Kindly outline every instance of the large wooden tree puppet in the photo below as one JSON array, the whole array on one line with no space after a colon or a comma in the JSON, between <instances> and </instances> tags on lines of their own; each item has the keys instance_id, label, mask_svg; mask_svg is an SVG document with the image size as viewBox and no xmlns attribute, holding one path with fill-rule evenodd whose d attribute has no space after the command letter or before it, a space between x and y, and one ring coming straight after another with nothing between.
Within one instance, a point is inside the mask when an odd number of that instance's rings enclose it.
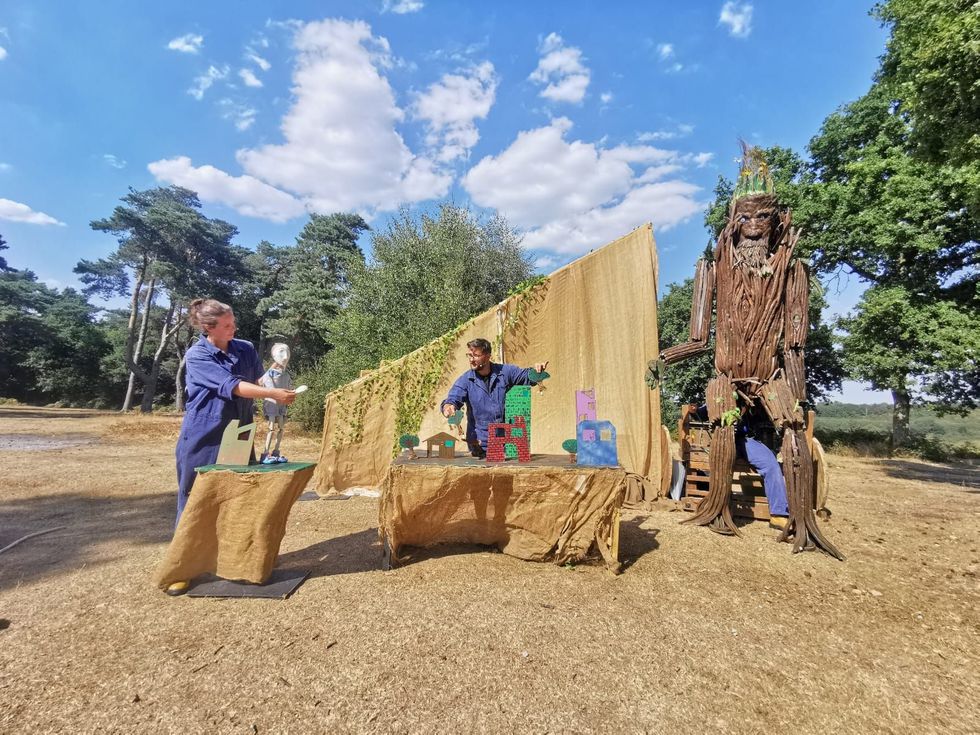
<instances>
[{"instance_id":1,"label":"large wooden tree puppet","mask_svg":"<svg viewBox=\"0 0 980 735\"><path fill-rule=\"evenodd\" d=\"M813 463L805 432L805 414L800 404L807 400L803 351L808 333L808 269L793 253L801 232L791 226L791 211L779 207L772 180L760 150L743 145L742 167L729 210L729 219L717 242L712 261L701 259L696 266L689 341L666 349L659 356L664 366L707 351L714 297L716 305L715 375L706 390L708 416L712 424L709 454L709 492L690 521L724 534L738 534L730 511L736 423L749 413L765 413L782 435L781 451L789 504L789 520L778 540L794 542L794 552L817 547L838 558L844 557L821 533L814 514Z\"/></svg>"}]
</instances>

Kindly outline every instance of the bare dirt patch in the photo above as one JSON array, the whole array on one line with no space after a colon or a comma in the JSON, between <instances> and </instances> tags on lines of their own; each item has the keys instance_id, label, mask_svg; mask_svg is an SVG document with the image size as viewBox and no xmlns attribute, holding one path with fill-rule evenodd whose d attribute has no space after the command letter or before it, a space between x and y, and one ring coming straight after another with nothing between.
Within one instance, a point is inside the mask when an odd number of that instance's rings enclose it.
<instances>
[{"instance_id":1,"label":"bare dirt patch","mask_svg":"<svg viewBox=\"0 0 980 735\"><path fill-rule=\"evenodd\" d=\"M43 451L78 446L95 443L99 437L84 434L76 435L68 435L57 437L48 435L24 434L0 434L0 451Z\"/></svg>"},{"instance_id":2,"label":"bare dirt patch","mask_svg":"<svg viewBox=\"0 0 980 735\"><path fill-rule=\"evenodd\" d=\"M824 528L849 559L843 564L820 554L792 555L761 522L747 525L740 540L679 524L683 512L626 513L621 534L626 572L614 578L599 564L567 567L525 562L471 546L415 550L405 566L381 573L376 498L296 503L289 522L278 567L312 572L290 601L170 599L151 586L151 575L172 533L175 485L173 442L179 417L158 417L147 431L122 431L118 414L64 418L52 410L13 419L0 408L6 430L36 436L97 435L97 444L6 454L0 508L0 547L25 534L58 526L67 528L26 541L0 557L0 732L97 731L265 732L572 731L719 731L972 732L980 730L975 704L980 696L980 555L977 534L980 499L970 469L903 460L901 465L830 455L833 516ZM284 451L294 459L316 459L317 442L287 435Z\"/></svg>"}]
</instances>

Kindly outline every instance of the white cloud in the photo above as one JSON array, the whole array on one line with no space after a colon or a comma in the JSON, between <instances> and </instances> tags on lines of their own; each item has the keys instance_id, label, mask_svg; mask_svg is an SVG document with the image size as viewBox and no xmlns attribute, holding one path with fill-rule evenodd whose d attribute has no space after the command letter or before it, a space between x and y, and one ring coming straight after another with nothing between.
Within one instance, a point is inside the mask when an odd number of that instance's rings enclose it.
<instances>
[{"instance_id":1,"label":"white cloud","mask_svg":"<svg viewBox=\"0 0 980 735\"><path fill-rule=\"evenodd\" d=\"M495 93L498 81L492 63L484 62L460 74L446 74L437 82L430 85L426 91L417 95L412 106L413 117L427 122L427 145L436 152L436 160L447 163L466 156L471 148L477 143L479 136L475 121L486 118L495 100Z\"/></svg>"},{"instance_id":2,"label":"white cloud","mask_svg":"<svg viewBox=\"0 0 980 735\"><path fill-rule=\"evenodd\" d=\"M4 162L0 162L0 172L7 172L11 170L12 170L13 166L11 164Z\"/></svg>"},{"instance_id":3,"label":"white cloud","mask_svg":"<svg viewBox=\"0 0 980 735\"><path fill-rule=\"evenodd\" d=\"M4 47L0 46L0 61L4 60L7 57L8 53Z\"/></svg>"},{"instance_id":4,"label":"white cloud","mask_svg":"<svg viewBox=\"0 0 980 735\"><path fill-rule=\"evenodd\" d=\"M127 162L113 154L104 154L103 159L106 164L113 168L122 169L127 166Z\"/></svg>"},{"instance_id":5,"label":"white cloud","mask_svg":"<svg viewBox=\"0 0 980 735\"><path fill-rule=\"evenodd\" d=\"M700 187L686 182L676 180L638 186L627 193L621 200L566 218L549 223L526 234L523 243L528 249L542 249L568 255L578 255L629 232L647 222L652 222L658 230L667 230L701 212L705 204L695 199Z\"/></svg>"},{"instance_id":6,"label":"white cloud","mask_svg":"<svg viewBox=\"0 0 980 735\"><path fill-rule=\"evenodd\" d=\"M450 174L437 170L433 161L412 154L395 128L405 115L396 104L393 91L379 69L392 65L387 39L373 36L365 21L327 20L309 23L299 28L293 43L299 55L293 74L294 104L282 121L283 143L238 151L237 158L247 173L301 195L315 211L388 210L404 203L444 196L451 182Z\"/></svg>"},{"instance_id":7,"label":"white cloud","mask_svg":"<svg viewBox=\"0 0 980 735\"><path fill-rule=\"evenodd\" d=\"M673 44L669 43L662 43L657 45L657 50L661 60L668 60L674 56L674 49Z\"/></svg>"},{"instance_id":8,"label":"white cloud","mask_svg":"<svg viewBox=\"0 0 980 735\"><path fill-rule=\"evenodd\" d=\"M203 45L203 36L193 33L189 33L173 39L167 45L167 49L185 53L198 54Z\"/></svg>"},{"instance_id":9,"label":"white cloud","mask_svg":"<svg viewBox=\"0 0 980 735\"><path fill-rule=\"evenodd\" d=\"M29 224L66 226L64 223L42 212L38 212L33 210L27 205L4 198L0 198L0 219Z\"/></svg>"},{"instance_id":10,"label":"white cloud","mask_svg":"<svg viewBox=\"0 0 980 735\"><path fill-rule=\"evenodd\" d=\"M251 61L263 71L267 71L271 68L271 64L264 58L260 56L251 49L247 49L245 55L247 59Z\"/></svg>"},{"instance_id":11,"label":"white cloud","mask_svg":"<svg viewBox=\"0 0 980 735\"><path fill-rule=\"evenodd\" d=\"M232 176L210 165L194 167L189 157L182 156L156 161L149 164L148 169L159 181L184 187L196 191L202 200L220 203L232 208L244 215L282 222L304 214L306 210L301 202L289 194L266 184L251 176Z\"/></svg>"},{"instance_id":12,"label":"white cloud","mask_svg":"<svg viewBox=\"0 0 980 735\"><path fill-rule=\"evenodd\" d=\"M559 264L559 260L557 257L549 255L543 255L535 259L533 263L535 270L542 272L549 272L555 268Z\"/></svg>"},{"instance_id":13,"label":"white cloud","mask_svg":"<svg viewBox=\"0 0 980 735\"><path fill-rule=\"evenodd\" d=\"M244 68L239 70L239 75L247 87L262 87L263 84L250 69Z\"/></svg>"},{"instance_id":14,"label":"white cloud","mask_svg":"<svg viewBox=\"0 0 980 735\"><path fill-rule=\"evenodd\" d=\"M191 185L205 201L222 201L243 214L281 221L307 210L321 212L358 211L370 218L376 211L389 211L401 205L445 196L452 182L452 175L429 157L413 154L395 128L405 117L382 70L393 64L387 39L374 36L366 22L329 19L306 24L296 23L285 26L295 30L296 61L292 76L293 103L281 121L282 143L239 149L235 155L246 175L237 177L210 166L194 167L186 156L150 164L159 179L173 183L198 178L214 183L206 189L198 183ZM236 182L233 197L226 192L232 182Z\"/></svg>"},{"instance_id":15,"label":"white cloud","mask_svg":"<svg viewBox=\"0 0 980 735\"><path fill-rule=\"evenodd\" d=\"M605 92L600 95L600 100L603 104L607 104L612 101L614 95L610 92Z\"/></svg>"},{"instance_id":16,"label":"white cloud","mask_svg":"<svg viewBox=\"0 0 980 735\"><path fill-rule=\"evenodd\" d=\"M218 104L222 111L222 118L233 122L239 131L247 130L254 123L257 112L254 108L247 107L227 98L219 100Z\"/></svg>"},{"instance_id":17,"label":"white cloud","mask_svg":"<svg viewBox=\"0 0 980 735\"><path fill-rule=\"evenodd\" d=\"M565 46L562 37L553 32L546 37L539 47L539 51L542 55L535 70L529 75L529 80L543 86L538 96L557 102L580 103L584 97L590 81L590 70L583 65L581 52L579 48Z\"/></svg>"},{"instance_id":18,"label":"white cloud","mask_svg":"<svg viewBox=\"0 0 980 735\"><path fill-rule=\"evenodd\" d=\"M732 1L727 1L723 6L719 18L719 23L728 26L730 35L740 38L744 38L749 36L752 29L751 25L753 10L753 5L749 3L740 3Z\"/></svg>"},{"instance_id":19,"label":"white cloud","mask_svg":"<svg viewBox=\"0 0 980 735\"><path fill-rule=\"evenodd\" d=\"M226 65L220 68L211 65L205 73L197 77L188 92L191 96L198 100L202 99L205 93L215 82L226 78L229 72L229 67Z\"/></svg>"},{"instance_id":20,"label":"white cloud","mask_svg":"<svg viewBox=\"0 0 980 735\"><path fill-rule=\"evenodd\" d=\"M547 126L519 133L514 142L499 155L485 157L466 174L461 183L476 204L497 209L515 225L526 229L524 246L564 254L576 254L623 234L651 219L660 230L672 227L700 211L704 204L697 199L698 187L680 180L659 180L694 163L694 156L644 145L607 147L582 141L565 139L573 124L565 118L557 118Z\"/></svg>"},{"instance_id":21,"label":"white cloud","mask_svg":"<svg viewBox=\"0 0 980 735\"><path fill-rule=\"evenodd\" d=\"M381 13L391 12L398 14L404 14L417 12L423 9L425 3L421 0L383 0L382 9Z\"/></svg>"},{"instance_id":22,"label":"white cloud","mask_svg":"<svg viewBox=\"0 0 980 735\"><path fill-rule=\"evenodd\" d=\"M636 138L641 142L651 142L663 140L670 140L687 136L693 133L695 126L688 124L678 124L675 130L663 130L640 133Z\"/></svg>"}]
</instances>

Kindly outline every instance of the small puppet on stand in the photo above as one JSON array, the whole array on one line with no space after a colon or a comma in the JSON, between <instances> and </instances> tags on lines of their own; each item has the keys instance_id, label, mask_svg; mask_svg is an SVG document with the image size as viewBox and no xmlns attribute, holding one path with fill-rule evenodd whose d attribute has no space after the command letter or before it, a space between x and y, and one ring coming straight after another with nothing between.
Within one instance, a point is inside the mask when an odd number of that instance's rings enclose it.
<instances>
[{"instance_id":1,"label":"small puppet on stand","mask_svg":"<svg viewBox=\"0 0 980 735\"><path fill-rule=\"evenodd\" d=\"M280 455L280 448L286 420L287 406L266 398L263 402L263 412L268 424L265 446L261 459L262 464L272 464L289 461L284 457ZM281 343L277 343L272 346L271 355L273 362L269 369L262 375L260 382L264 387L273 388L292 389L292 382L290 374L286 370L290 357L290 351L288 345ZM274 433L276 437L275 448L270 452Z\"/></svg>"}]
</instances>

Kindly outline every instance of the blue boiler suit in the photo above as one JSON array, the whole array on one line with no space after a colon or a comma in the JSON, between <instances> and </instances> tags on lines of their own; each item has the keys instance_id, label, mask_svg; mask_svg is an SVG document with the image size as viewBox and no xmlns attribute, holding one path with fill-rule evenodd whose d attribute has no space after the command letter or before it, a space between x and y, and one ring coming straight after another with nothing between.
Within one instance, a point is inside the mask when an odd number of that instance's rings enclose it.
<instances>
[{"instance_id":1,"label":"blue boiler suit","mask_svg":"<svg viewBox=\"0 0 980 735\"><path fill-rule=\"evenodd\" d=\"M440 405L440 411L446 405L453 405L456 409L466 404L467 424L466 439L472 454L477 455L474 447L478 444L484 453L487 445L489 423L505 422L505 399L507 390L514 385L537 385L528 378L529 368L523 369L511 364L498 364L492 363L488 386L473 369L467 371L456 380L447 397Z\"/></svg>"},{"instance_id":2,"label":"blue boiler suit","mask_svg":"<svg viewBox=\"0 0 980 735\"><path fill-rule=\"evenodd\" d=\"M224 428L235 418L244 426L254 421L253 400L234 396L233 391L240 381L257 383L264 371L259 356L250 342L233 338L225 353L213 345L203 336L188 350L186 358L186 379L187 399L186 410L176 448L176 460L178 481L177 516L178 521L186 503L196 476L195 468L216 462Z\"/></svg>"}]
</instances>

